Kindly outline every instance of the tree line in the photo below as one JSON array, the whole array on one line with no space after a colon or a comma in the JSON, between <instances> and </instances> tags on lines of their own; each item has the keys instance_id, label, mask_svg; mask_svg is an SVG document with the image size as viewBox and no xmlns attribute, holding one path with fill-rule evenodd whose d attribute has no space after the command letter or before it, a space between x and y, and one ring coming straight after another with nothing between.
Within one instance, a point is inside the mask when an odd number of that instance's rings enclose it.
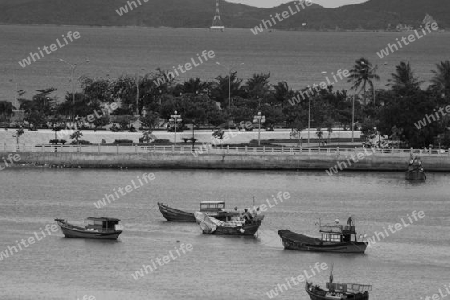
<instances>
[{"instance_id":1,"label":"tree line","mask_svg":"<svg viewBox=\"0 0 450 300\"><path fill-rule=\"evenodd\" d=\"M124 126L138 116L143 127L151 129L156 127L160 120L168 120L175 110L182 115L184 122L208 126L223 126L229 122L239 123L253 120L253 116L260 112L266 117L266 124L275 124L298 130L307 129L309 110L311 115L311 127L320 130L324 127L328 132L337 127L351 130L353 106L355 118L355 127L360 128L367 137L378 132L400 142L406 147L426 147L430 144L450 147L449 116L441 113L440 118L426 124L419 129L416 125L418 121L436 112L450 104L450 61L439 62L432 71L433 77L426 88L422 88L424 82L415 75L409 62L400 62L390 77L386 89L375 89L374 82L380 80L377 69L367 58L359 58L351 68L348 81L351 85L350 90L335 90L332 85L312 91L306 87L300 90L293 90L284 80L275 84L270 84L270 73L258 73L247 79L239 78L236 71L224 76L220 75L212 81L204 81L198 78L192 78L182 83L166 76L167 72L160 69L142 76L124 75L114 79L81 77L79 81L81 90L73 95L68 92L61 104L53 94L54 88L45 89L30 98L19 97L20 109L25 111L26 121L39 127L49 122L66 122L76 116L85 117L113 103L119 103L119 107L110 113L113 115L129 116L123 119ZM9 102L0 102L0 118L4 119L9 116L14 108ZM106 114L95 118L92 123L94 127L101 127L110 123L110 117ZM300 94L308 95L295 102L291 99L300 99ZM163 83L159 78L165 78Z\"/></svg>"}]
</instances>

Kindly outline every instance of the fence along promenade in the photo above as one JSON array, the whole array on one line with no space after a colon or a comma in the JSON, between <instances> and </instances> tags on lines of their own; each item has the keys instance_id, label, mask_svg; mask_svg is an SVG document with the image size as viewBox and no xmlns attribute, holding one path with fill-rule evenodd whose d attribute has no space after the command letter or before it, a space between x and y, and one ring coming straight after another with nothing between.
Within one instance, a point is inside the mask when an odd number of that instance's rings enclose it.
<instances>
[{"instance_id":1,"label":"fence along promenade","mask_svg":"<svg viewBox=\"0 0 450 300\"><path fill-rule=\"evenodd\" d=\"M281 147L236 147L230 146L210 148L209 150L202 149L202 145L196 146L184 145L169 145L167 146L127 144L129 145L105 145L101 144L81 145L56 145L44 144L46 145L10 144L4 143L1 149L4 153L13 152L18 152L47 153L51 152L58 153L114 153L118 154L135 153L141 153L139 154L154 152L172 154L185 154L190 155L197 150L197 156L212 155L236 154L243 155L303 155L348 156L364 150L364 148L345 148L341 147L331 148L311 148L280 146ZM384 148L373 151L373 155L394 156L402 157L411 155L410 153L424 157L431 156L446 156L450 157L450 149L406 149Z\"/></svg>"}]
</instances>

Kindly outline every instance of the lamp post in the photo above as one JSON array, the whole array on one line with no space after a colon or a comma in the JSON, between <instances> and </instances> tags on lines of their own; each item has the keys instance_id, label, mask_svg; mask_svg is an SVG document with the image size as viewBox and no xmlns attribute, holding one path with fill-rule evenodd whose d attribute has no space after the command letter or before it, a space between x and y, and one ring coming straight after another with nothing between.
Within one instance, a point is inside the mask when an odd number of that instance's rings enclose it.
<instances>
[{"instance_id":1,"label":"lamp post","mask_svg":"<svg viewBox=\"0 0 450 300\"><path fill-rule=\"evenodd\" d=\"M351 141L353 144L354 140L354 106L355 102L356 94L352 97L352 124L351 122L352 130L352 137Z\"/></svg>"},{"instance_id":2,"label":"lamp post","mask_svg":"<svg viewBox=\"0 0 450 300\"><path fill-rule=\"evenodd\" d=\"M21 91L21 90L19 91L18 87L18 83L15 75L15 71L13 74L13 80L15 84L15 102L14 104L16 108L16 110L19 110L18 99L18 95Z\"/></svg>"},{"instance_id":3,"label":"lamp post","mask_svg":"<svg viewBox=\"0 0 450 300\"><path fill-rule=\"evenodd\" d=\"M226 69L227 69L229 80L229 110L231 107L231 72L233 69L237 67L236 65L226 66L222 65L220 62L216 62L216 64L225 68ZM238 66L239 66L244 65L244 63L240 63Z\"/></svg>"},{"instance_id":4,"label":"lamp post","mask_svg":"<svg viewBox=\"0 0 450 300\"><path fill-rule=\"evenodd\" d=\"M310 97L308 97L309 102L308 109L308 147L310 147L310 138L311 116L311 104L310 106L311 102Z\"/></svg>"},{"instance_id":5,"label":"lamp post","mask_svg":"<svg viewBox=\"0 0 450 300\"><path fill-rule=\"evenodd\" d=\"M195 119L192 119L192 151L194 150L195 144L195 131L194 133L195 127Z\"/></svg>"},{"instance_id":6,"label":"lamp post","mask_svg":"<svg viewBox=\"0 0 450 300\"><path fill-rule=\"evenodd\" d=\"M71 73L72 91L72 104L74 107L75 101L75 96L74 91L75 89L73 77L74 77L75 71L77 67L90 62L89 59L86 59L85 61L78 64L72 64L62 59L58 59L62 62L68 65L71 69ZM74 109L73 107L72 117L73 119L74 115Z\"/></svg>"},{"instance_id":7,"label":"lamp post","mask_svg":"<svg viewBox=\"0 0 450 300\"><path fill-rule=\"evenodd\" d=\"M137 72L136 74L136 79L135 81L137 90L136 95L136 115L139 115L139 101L140 91L139 86L140 76ZM143 68L141 68L141 71L145 71L145 69Z\"/></svg>"},{"instance_id":8,"label":"lamp post","mask_svg":"<svg viewBox=\"0 0 450 300\"><path fill-rule=\"evenodd\" d=\"M175 126L174 129L175 127L174 133L175 131L175 136L174 141L175 147L176 145L176 137L177 123L182 121L183 120L180 117L182 116L177 114L177 112L176 110L172 116L171 114L171 119L168 121L174 122Z\"/></svg>"},{"instance_id":9,"label":"lamp post","mask_svg":"<svg viewBox=\"0 0 450 300\"><path fill-rule=\"evenodd\" d=\"M258 146L260 146L260 139L261 123L265 123L265 116L260 114L262 113L260 112L258 112L258 114L254 116L253 123L258 123Z\"/></svg>"}]
</instances>

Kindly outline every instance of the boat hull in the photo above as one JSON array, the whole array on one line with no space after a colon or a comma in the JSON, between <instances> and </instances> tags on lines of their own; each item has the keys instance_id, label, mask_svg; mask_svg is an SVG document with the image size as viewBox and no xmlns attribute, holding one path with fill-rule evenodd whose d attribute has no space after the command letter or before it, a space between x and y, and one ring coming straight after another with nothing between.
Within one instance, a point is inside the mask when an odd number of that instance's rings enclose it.
<instances>
[{"instance_id":1,"label":"boat hull","mask_svg":"<svg viewBox=\"0 0 450 300\"><path fill-rule=\"evenodd\" d=\"M178 222L196 222L196 217L195 219L194 213L190 213L169 207L168 206L161 203L158 203L158 205L159 209L163 216L167 221Z\"/></svg>"},{"instance_id":2,"label":"boat hull","mask_svg":"<svg viewBox=\"0 0 450 300\"><path fill-rule=\"evenodd\" d=\"M362 294L355 294L341 293L341 297L339 299L338 296L327 296L327 292L325 291L317 291L315 292L310 290L311 285L313 284L307 283L305 289L311 300L337 300L341 299L358 300L369 300L369 295L368 293Z\"/></svg>"},{"instance_id":3,"label":"boat hull","mask_svg":"<svg viewBox=\"0 0 450 300\"><path fill-rule=\"evenodd\" d=\"M255 235L261 225L261 221L259 220L255 221L250 224L246 224L241 227L229 227L217 226L216 230L212 233L207 232L203 231L204 234L227 235L246 236L251 236Z\"/></svg>"},{"instance_id":4,"label":"boat hull","mask_svg":"<svg viewBox=\"0 0 450 300\"><path fill-rule=\"evenodd\" d=\"M323 252L346 253L359 253L363 254L367 247L367 242L330 242L314 243L306 242L296 239L292 238L288 236L291 232L287 230L279 230L278 233L282 240L282 244L286 250L308 251L319 252ZM313 238L309 238L310 240L314 240Z\"/></svg>"},{"instance_id":5,"label":"boat hull","mask_svg":"<svg viewBox=\"0 0 450 300\"><path fill-rule=\"evenodd\" d=\"M99 239L113 239L113 240L117 239L122 232L123 231L117 231L110 233L89 232L84 231L84 232L69 229L61 227L61 229L66 238L78 238Z\"/></svg>"},{"instance_id":6,"label":"boat hull","mask_svg":"<svg viewBox=\"0 0 450 300\"><path fill-rule=\"evenodd\" d=\"M167 221L176 222L197 222L195 217L193 213L186 212L178 209L172 208L162 203L158 203L159 209L163 216ZM232 213L220 211L221 212L205 212L206 215L210 216L222 221L225 221L229 217L237 214L232 212Z\"/></svg>"},{"instance_id":7,"label":"boat hull","mask_svg":"<svg viewBox=\"0 0 450 300\"><path fill-rule=\"evenodd\" d=\"M417 181L424 181L426 180L426 176L425 172L417 171L406 171L405 174L405 178L406 180Z\"/></svg>"},{"instance_id":8,"label":"boat hull","mask_svg":"<svg viewBox=\"0 0 450 300\"><path fill-rule=\"evenodd\" d=\"M196 212L195 216L199 225L202 230L203 234L223 235L244 236L251 236L255 235L262 223L264 216L262 215L256 217L250 221L245 221L241 220L226 222L222 222L218 220L213 217L209 217L206 213Z\"/></svg>"}]
</instances>

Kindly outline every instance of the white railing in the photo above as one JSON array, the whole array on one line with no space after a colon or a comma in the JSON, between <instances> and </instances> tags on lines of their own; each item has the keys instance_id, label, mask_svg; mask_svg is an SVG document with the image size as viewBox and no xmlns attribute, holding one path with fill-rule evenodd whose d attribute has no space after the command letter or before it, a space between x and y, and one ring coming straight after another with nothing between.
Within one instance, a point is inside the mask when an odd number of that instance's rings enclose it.
<instances>
[{"instance_id":1,"label":"white railing","mask_svg":"<svg viewBox=\"0 0 450 300\"><path fill-rule=\"evenodd\" d=\"M132 145L105 145L101 144L83 145L48 145L8 144L4 143L2 148L0 145L0 151L7 152L36 152L73 153L113 153L117 154L122 153L157 153L190 154L195 153L196 155L213 154L217 154L262 155L305 155L350 156L357 153L366 151L374 155L395 155L404 156L408 155L412 152L417 155L426 156L450 156L450 149L434 149L430 150L418 149L397 149L391 148L387 149L342 148L343 147L329 148L313 148L291 147L236 147L230 146L218 147L214 147L198 145L193 148L192 146L172 145L161 146L155 145L142 146L134 144Z\"/></svg>"}]
</instances>

